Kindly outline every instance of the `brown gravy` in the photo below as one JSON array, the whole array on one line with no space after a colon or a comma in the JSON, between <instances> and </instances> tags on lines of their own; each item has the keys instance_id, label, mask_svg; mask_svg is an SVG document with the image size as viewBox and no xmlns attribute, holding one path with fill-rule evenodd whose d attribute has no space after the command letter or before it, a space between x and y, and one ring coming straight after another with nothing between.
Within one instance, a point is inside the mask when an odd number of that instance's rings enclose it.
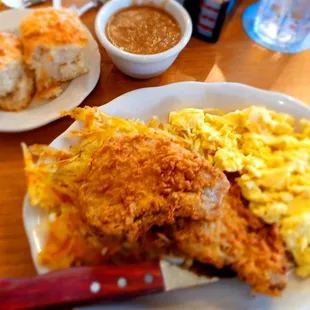
<instances>
[{"instance_id":1,"label":"brown gravy","mask_svg":"<svg viewBox=\"0 0 310 310\"><path fill-rule=\"evenodd\" d=\"M110 42L117 47L129 53L147 55L160 53L168 50L177 44L181 38L181 30L177 21L170 15L162 9L149 5L133 5L131 7L121 10L113 15L108 22L106 29L107 36Z\"/></svg>"}]
</instances>

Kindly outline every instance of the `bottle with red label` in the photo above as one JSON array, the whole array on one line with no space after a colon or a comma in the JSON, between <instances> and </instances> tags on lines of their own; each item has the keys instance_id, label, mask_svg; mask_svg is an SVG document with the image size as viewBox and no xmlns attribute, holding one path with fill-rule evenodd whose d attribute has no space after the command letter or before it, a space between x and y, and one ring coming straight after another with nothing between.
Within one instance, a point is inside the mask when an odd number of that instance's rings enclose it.
<instances>
[{"instance_id":1,"label":"bottle with red label","mask_svg":"<svg viewBox=\"0 0 310 310\"><path fill-rule=\"evenodd\" d=\"M206 41L215 43L218 39L227 16L230 12L234 6L236 0L179 0L180 3L184 5L191 17L193 22L193 34L197 37Z\"/></svg>"}]
</instances>

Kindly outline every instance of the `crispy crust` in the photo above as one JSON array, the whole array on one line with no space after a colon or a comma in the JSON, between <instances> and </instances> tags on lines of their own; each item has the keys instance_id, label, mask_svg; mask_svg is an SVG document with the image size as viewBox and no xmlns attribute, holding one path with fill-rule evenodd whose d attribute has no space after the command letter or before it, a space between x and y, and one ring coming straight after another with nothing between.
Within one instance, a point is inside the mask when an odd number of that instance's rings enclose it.
<instances>
[{"instance_id":1,"label":"crispy crust","mask_svg":"<svg viewBox=\"0 0 310 310\"><path fill-rule=\"evenodd\" d=\"M36 10L24 19L20 26L22 43L23 43L25 61L29 67L35 71L35 79L36 83L37 97L43 99L52 99L57 97L63 92L62 87L62 83L73 80L79 76L88 72L88 69L84 57L84 48L88 41L86 30L75 12L67 9L61 9L48 8Z\"/></svg>"},{"instance_id":2,"label":"crispy crust","mask_svg":"<svg viewBox=\"0 0 310 310\"><path fill-rule=\"evenodd\" d=\"M24 47L24 54L26 62L30 64L35 48L38 46L43 46L50 49L72 44L81 47L85 47L88 41L88 39L84 28L76 13L67 9L62 9L47 8L43 9L37 9L23 20L20 26L22 40Z\"/></svg>"},{"instance_id":3,"label":"crispy crust","mask_svg":"<svg viewBox=\"0 0 310 310\"><path fill-rule=\"evenodd\" d=\"M228 182L224 174L214 168L201 157L189 151L169 139L156 136L139 135L134 137L113 138L102 146L93 156L86 180L79 190L78 204L86 222L97 230L99 234L109 235L119 239L135 240L154 225L174 224L176 217L197 219L214 220L220 213L222 197L226 194L228 187Z\"/></svg>"},{"instance_id":4,"label":"crispy crust","mask_svg":"<svg viewBox=\"0 0 310 310\"><path fill-rule=\"evenodd\" d=\"M179 221L175 228L174 235L178 248L191 257L205 263L214 265L219 268L226 266L230 266L237 272L238 276L241 280L250 284L255 292L269 294L274 296L279 295L286 286L286 273L288 266L284 245L279 233L279 227L275 225L270 226L266 225L249 210L242 199L239 187L235 184L231 188L224 203L222 217L217 222L209 224L201 221Z\"/></svg>"}]
</instances>

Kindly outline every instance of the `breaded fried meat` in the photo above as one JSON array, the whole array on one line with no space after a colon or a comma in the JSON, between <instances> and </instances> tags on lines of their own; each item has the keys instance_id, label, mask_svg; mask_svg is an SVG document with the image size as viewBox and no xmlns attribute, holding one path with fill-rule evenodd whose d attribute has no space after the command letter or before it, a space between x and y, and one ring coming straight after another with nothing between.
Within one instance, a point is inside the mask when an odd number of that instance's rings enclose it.
<instances>
[{"instance_id":1,"label":"breaded fried meat","mask_svg":"<svg viewBox=\"0 0 310 310\"><path fill-rule=\"evenodd\" d=\"M84 220L100 234L122 240L134 241L154 225L160 226L175 223L176 218L186 218L194 220L201 220L212 221L219 216L223 198L228 190L229 182L223 173L216 169L200 156L189 151L169 138L162 137L155 135L142 135L113 138L107 142L93 155L88 173L79 191L78 198L78 204Z\"/></svg>"},{"instance_id":2,"label":"breaded fried meat","mask_svg":"<svg viewBox=\"0 0 310 310\"><path fill-rule=\"evenodd\" d=\"M214 222L179 220L174 229L174 233L173 237L179 249L188 256L201 262L213 265L219 268L226 266L230 266L237 274L239 279L250 284L255 292L273 295L279 295L286 285L286 273L288 266L284 245L279 233L279 228L275 225L266 225L249 210L242 199L238 185L234 184L231 188L223 203L222 216L218 220Z\"/></svg>"}]
</instances>

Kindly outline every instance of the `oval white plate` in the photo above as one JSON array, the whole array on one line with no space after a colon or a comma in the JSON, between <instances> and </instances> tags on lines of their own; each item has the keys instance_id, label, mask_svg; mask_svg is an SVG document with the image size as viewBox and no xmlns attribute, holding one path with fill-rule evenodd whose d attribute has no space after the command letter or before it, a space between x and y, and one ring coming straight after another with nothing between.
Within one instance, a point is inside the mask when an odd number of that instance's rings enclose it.
<instances>
[{"instance_id":1,"label":"oval white plate","mask_svg":"<svg viewBox=\"0 0 310 310\"><path fill-rule=\"evenodd\" d=\"M75 79L69 83L65 91L56 99L45 102L34 102L26 109L19 112L8 112L0 110L0 132L19 132L34 129L40 127L60 118L60 111L69 110L81 104L85 98L89 95L96 85L100 75L100 55L97 43L88 30L87 31L89 41L86 50L86 58L88 62L89 72ZM33 10L8 10L0 13L0 31L8 31L18 34L19 25L22 19Z\"/></svg>"},{"instance_id":2,"label":"oval white plate","mask_svg":"<svg viewBox=\"0 0 310 310\"><path fill-rule=\"evenodd\" d=\"M159 87L140 89L126 94L101 107L100 110L111 115L129 118L136 118L147 121L151 119L153 115L159 116L162 121L166 121L169 111L177 111L186 107L205 108L218 108L227 112L245 108L254 105L265 106L276 111L288 113L298 119L302 117L310 119L310 109L295 99L282 94L264 91L240 84L226 83L209 83L185 82ZM156 308L173 310L182 309L209 310L251 310L255 309L266 310L303 310L310 309L310 279L302 281L291 274L288 287L281 298L271 298L263 296L251 297L249 286L235 279L223 280L199 289L192 289L142 298L124 304L99 306L104 309L152 309ZM37 260L37 254L44 245L45 234L40 225L47 218L40 211L30 206L26 196L24 206L24 222L31 247L33 259L37 269L40 274L48 271L39 266ZM67 131L51 143L52 147L69 149L70 141L64 137L72 129L79 128L80 124L76 121Z\"/></svg>"}]
</instances>

